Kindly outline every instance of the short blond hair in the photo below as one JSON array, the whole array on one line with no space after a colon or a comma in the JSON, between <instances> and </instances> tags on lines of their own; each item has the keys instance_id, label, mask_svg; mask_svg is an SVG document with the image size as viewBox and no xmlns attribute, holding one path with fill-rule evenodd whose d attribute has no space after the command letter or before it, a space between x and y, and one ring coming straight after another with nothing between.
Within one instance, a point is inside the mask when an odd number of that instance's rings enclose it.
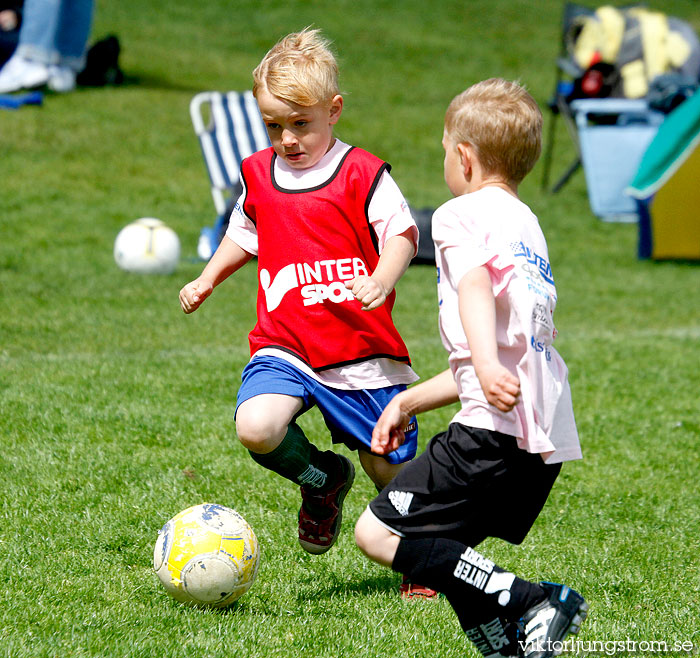
<instances>
[{"instance_id":1,"label":"short blond hair","mask_svg":"<svg viewBox=\"0 0 700 658\"><path fill-rule=\"evenodd\" d=\"M321 36L320 30L307 28L299 32L290 34L280 40L265 56L253 72L253 92L256 97L259 90L264 87L274 96L306 107L329 102L339 93L338 78L338 66L329 41Z\"/></svg>"},{"instance_id":2,"label":"short blond hair","mask_svg":"<svg viewBox=\"0 0 700 658\"><path fill-rule=\"evenodd\" d=\"M536 102L522 85L499 78L492 78L473 85L452 100L445 115L445 128L447 137L455 146L460 143L470 143L475 150L485 174L503 176L508 182L519 183L533 168L541 152L542 114Z\"/></svg>"}]
</instances>

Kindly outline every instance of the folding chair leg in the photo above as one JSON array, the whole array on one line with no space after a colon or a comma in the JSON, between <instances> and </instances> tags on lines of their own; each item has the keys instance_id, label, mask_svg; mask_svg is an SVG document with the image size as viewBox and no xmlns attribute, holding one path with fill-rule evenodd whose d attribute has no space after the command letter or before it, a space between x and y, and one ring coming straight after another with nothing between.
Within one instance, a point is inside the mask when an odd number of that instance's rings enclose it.
<instances>
[{"instance_id":1,"label":"folding chair leg","mask_svg":"<svg viewBox=\"0 0 700 658\"><path fill-rule=\"evenodd\" d=\"M557 193L568 181L575 172L580 168L581 164L581 159L577 158L567 169L557 182L554 185L551 190L552 193Z\"/></svg>"},{"instance_id":2,"label":"folding chair leg","mask_svg":"<svg viewBox=\"0 0 700 658\"><path fill-rule=\"evenodd\" d=\"M541 188L543 191L547 191L549 186L549 180L550 176L556 124L556 114L553 114L549 123L549 132L543 158L543 173L542 177Z\"/></svg>"},{"instance_id":3,"label":"folding chair leg","mask_svg":"<svg viewBox=\"0 0 700 658\"><path fill-rule=\"evenodd\" d=\"M218 217L214 225L214 232L217 237L217 244L223 238L229 223L229 213L224 213Z\"/></svg>"},{"instance_id":4,"label":"folding chair leg","mask_svg":"<svg viewBox=\"0 0 700 658\"><path fill-rule=\"evenodd\" d=\"M228 210L222 214L218 216L213 226L202 227L200 234L197 250L199 258L203 260L208 261L216 250L225 234L228 225L229 215Z\"/></svg>"}]
</instances>

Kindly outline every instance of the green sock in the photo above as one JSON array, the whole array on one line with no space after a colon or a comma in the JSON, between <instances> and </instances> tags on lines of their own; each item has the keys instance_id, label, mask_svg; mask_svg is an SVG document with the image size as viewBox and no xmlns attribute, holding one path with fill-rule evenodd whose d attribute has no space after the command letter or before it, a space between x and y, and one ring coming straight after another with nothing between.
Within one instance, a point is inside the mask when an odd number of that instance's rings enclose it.
<instances>
[{"instance_id":1,"label":"green sock","mask_svg":"<svg viewBox=\"0 0 700 658\"><path fill-rule=\"evenodd\" d=\"M338 474L338 458L332 451L319 451L317 447L310 443L300 427L295 423L291 423L285 436L279 446L269 453L261 454L249 451L252 458L260 465L305 488L322 490L334 484Z\"/></svg>"}]
</instances>

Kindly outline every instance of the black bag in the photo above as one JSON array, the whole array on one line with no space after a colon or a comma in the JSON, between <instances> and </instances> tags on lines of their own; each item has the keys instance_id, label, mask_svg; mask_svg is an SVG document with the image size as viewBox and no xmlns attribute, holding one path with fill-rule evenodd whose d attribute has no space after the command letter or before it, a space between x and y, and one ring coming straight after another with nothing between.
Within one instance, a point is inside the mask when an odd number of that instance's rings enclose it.
<instances>
[{"instance_id":1,"label":"black bag","mask_svg":"<svg viewBox=\"0 0 700 658\"><path fill-rule=\"evenodd\" d=\"M431 232L431 227L432 217L434 210L433 208L422 208L418 209L411 207L411 213L415 221L419 231L420 236L418 252L412 260L411 264L435 264L435 252Z\"/></svg>"},{"instance_id":2,"label":"black bag","mask_svg":"<svg viewBox=\"0 0 700 658\"><path fill-rule=\"evenodd\" d=\"M619 72L616 67L610 64L600 62L591 66L579 77L574 81L572 91L567 98L567 103L577 99L617 97L622 96L621 86L622 82Z\"/></svg>"},{"instance_id":3,"label":"black bag","mask_svg":"<svg viewBox=\"0 0 700 658\"><path fill-rule=\"evenodd\" d=\"M113 35L109 36L95 43L88 51L86 57L86 65L83 71L78 74L76 80L79 85L86 86L104 86L110 84L118 85L123 82L124 76L119 66L120 43L117 37Z\"/></svg>"},{"instance_id":4,"label":"black bag","mask_svg":"<svg viewBox=\"0 0 700 658\"><path fill-rule=\"evenodd\" d=\"M671 112L683 102L695 94L698 88L698 82L689 76L676 73L661 74L651 81L649 91L647 96L650 108L660 111L666 114Z\"/></svg>"}]
</instances>

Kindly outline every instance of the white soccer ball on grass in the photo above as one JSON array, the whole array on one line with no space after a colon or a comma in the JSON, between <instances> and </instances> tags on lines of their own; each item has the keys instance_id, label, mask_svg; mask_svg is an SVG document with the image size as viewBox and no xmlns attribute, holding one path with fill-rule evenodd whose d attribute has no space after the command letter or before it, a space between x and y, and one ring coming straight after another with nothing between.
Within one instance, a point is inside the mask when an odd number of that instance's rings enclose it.
<instances>
[{"instance_id":1,"label":"white soccer ball on grass","mask_svg":"<svg viewBox=\"0 0 700 658\"><path fill-rule=\"evenodd\" d=\"M114 246L114 257L117 264L121 269L130 272L145 274L169 274L173 272L178 264L180 253L180 243L177 234L161 220L154 218L141 218L125 226L118 234Z\"/></svg>"}]
</instances>

